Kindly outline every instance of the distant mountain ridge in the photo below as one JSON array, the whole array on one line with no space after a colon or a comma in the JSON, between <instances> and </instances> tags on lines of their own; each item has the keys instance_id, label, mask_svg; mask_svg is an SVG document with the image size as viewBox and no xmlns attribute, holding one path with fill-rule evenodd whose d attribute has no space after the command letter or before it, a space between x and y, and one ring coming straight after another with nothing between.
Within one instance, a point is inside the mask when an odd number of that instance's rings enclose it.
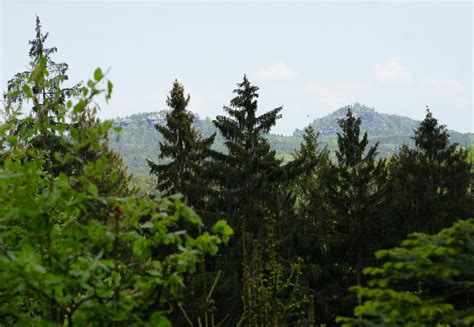
<instances>
[{"instance_id":1,"label":"distant mountain ridge","mask_svg":"<svg viewBox=\"0 0 474 327\"><path fill-rule=\"evenodd\" d=\"M416 120L403 116L392 114L379 113L372 108L356 103L351 106L351 109L355 117L360 117L362 122L362 129L368 132L369 136L375 137L378 136L398 136L405 135L410 136L418 126L420 122ZM340 119L344 118L347 112L347 106L339 109L326 116L316 119L310 124L315 130L319 132L321 136L335 136L339 129L337 122ZM297 130L292 134L295 136L300 136L303 132L301 130Z\"/></svg>"},{"instance_id":2,"label":"distant mountain ridge","mask_svg":"<svg viewBox=\"0 0 474 327\"><path fill-rule=\"evenodd\" d=\"M163 139L152 125L166 123L166 110L154 112L134 114L126 117L113 119L113 124L122 128L120 135L112 133L110 139L110 145L121 154L125 162L132 172L141 175L147 175L149 171L146 160L160 161L159 156L159 142ZM380 113L372 108L357 103L351 106L355 116L362 119L361 132L368 132L370 144L379 142L379 156L388 156L396 152L403 143L413 145L411 138L420 122L404 116ZM339 129L337 121L345 116L347 109L347 106L315 120L309 124L319 133L321 146L327 146L331 149L337 148L337 133ZM302 141L303 130L297 128L291 137L273 134L268 135L268 140L278 155L287 160L291 158L291 154L297 149ZM223 138L217 131L210 118L201 119L195 113L193 123L203 136L209 136L216 132L216 140L213 147L217 150L225 151ZM464 147L472 146L472 134L465 134L450 130L451 141L459 144Z\"/></svg>"}]
</instances>

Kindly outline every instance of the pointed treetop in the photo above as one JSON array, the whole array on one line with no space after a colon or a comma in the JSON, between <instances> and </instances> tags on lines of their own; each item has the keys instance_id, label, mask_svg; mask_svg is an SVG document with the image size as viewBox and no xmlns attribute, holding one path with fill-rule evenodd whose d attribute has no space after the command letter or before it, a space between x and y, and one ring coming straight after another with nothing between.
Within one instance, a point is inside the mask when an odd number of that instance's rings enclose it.
<instances>
[{"instance_id":1,"label":"pointed treetop","mask_svg":"<svg viewBox=\"0 0 474 327\"><path fill-rule=\"evenodd\" d=\"M368 136L366 131L360 140L360 132L361 118L354 117L353 112L349 106L347 109L346 117L337 121L343 133L337 133L339 150L336 153L339 163L348 166L354 166L363 160L363 156L368 143ZM366 158L376 155L377 143L375 146L370 148Z\"/></svg>"},{"instance_id":2,"label":"pointed treetop","mask_svg":"<svg viewBox=\"0 0 474 327\"><path fill-rule=\"evenodd\" d=\"M222 116L218 115L213 122L225 138L230 139L234 141L246 143L248 146L252 147L259 142L262 137L270 131L271 127L275 125L277 119L282 118L280 113L283 108L279 107L269 111L259 116L256 115L258 106L257 101L259 88L251 84L244 74L243 82L237 84L238 88L232 92L238 94L230 102L230 106L224 106L224 110L228 113L230 117Z\"/></svg>"},{"instance_id":3,"label":"pointed treetop","mask_svg":"<svg viewBox=\"0 0 474 327\"><path fill-rule=\"evenodd\" d=\"M361 117L356 118L353 114L352 108L348 105L347 112L345 118L338 120L338 124L342 130L345 135L347 135L348 139L358 142L360 133ZM363 137L362 143L366 142L365 143L364 148L366 144L367 133L365 133ZM338 132L338 137L341 136Z\"/></svg>"},{"instance_id":4,"label":"pointed treetop","mask_svg":"<svg viewBox=\"0 0 474 327\"><path fill-rule=\"evenodd\" d=\"M173 109L177 112L184 112L189 103L190 99L190 95L185 96L185 93L184 86L178 82L177 78L173 83L173 87L168 96L166 102L169 107Z\"/></svg>"},{"instance_id":5,"label":"pointed treetop","mask_svg":"<svg viewBox=\"0 0 474 327\"><path fill-rule=\"evenodd\" d=\"M25 99L21 92L14 91L22 90L32 71L39 67L48 71L44 76L45 79L44 86L48 89L41 93L38 87L32 89L34 94L43 97L40 101L42 103L47 100L60 104L64 104L69 96L79 91L80 83L75 84L71 87L65 87L61 84L68 79L67 71L69 66L65 63L57 63L51 59L51 55L57 51L57 47L46 48L45 43L49 33L43 34L41 30L41 23L40 18L36 16L35 38L29 41L30 48L29 52L30 62L30 70L18 73L11 78L8 82L7 87L8 92L8 101L14 102L21 106ZM36 112L39 106L34 106L32 112ZM61 96L57 97L57 92L61 92ZM48 108L54 107L49 104ZM6 99L7 95L3 95Z\"/></svg>"},{"instance_id":6,"label":"pointed treetop","mask_svg":"<svg viewBox=\"0 0 474 327\"><path fill-rule=\"evenodd\" d=\"M258 92L259 88L251 84L246 75L244 75L242 83L237 83L238 88L232 92L237 94L237 96L231 100L230 104L234 107L241 108L245 108L255 113L257 106L257 98L259 97Z\"/></svg>"},{"instance_id":7,"label":"pointed treetop","mask_svg":"<svg viewBox=\"0 0 474 327\"><path fill-rule=\"evenodd\" d=\"M36 16L36 28L35 26L36 35L34 40L30 40L29 43L31 47L29 51L29 55L34 63L38 64L41 57L47 57L51 54L57 51L57 47L49 48L45 48L44 45L45 42L48 37L49 33L42 34L41 29L41 22L39 16Z\"/></svg>"},{"instance_id":8,"label":"pointed treetop","mask_svg":"<svg viewBox=\"0 0 474 327\"><path fill-rule=\"evenodd\" d=\"M312 157L308 159L314 159L312 158L318 151L319 142L318 139L319 133L316 133L311 125L308 125L304 130L303 138L303 142L300 145L300 149L295 152L301 156L310 157Z\"/></svg>"},{"instance_id":9,"label":"pointed treetop","mask_svg":"<svg viewBox=\"0 0 474 327\"><path fill-rule=\"evenodd\" d=\"M426 115L424 120L420 124L417 130L415 130L415 136L411 138L413 139L417 147L426 153L430 157L434 157L440 152L447 149L449 146L449 135L446 129L446 125L440 125L437 119L433 117L429 107L426 107Z\"/></svg>"},{"instance_id":10,"label":"pointed treetop","mask_svg":"<svg viewBox=\"0 0 474 327\"><path fill-rule=\"evenodd\" d=\"M294 160L291 165L298 170L300 169L301 175L311 174L316 166L321 160L324 157L329 154L326 147L322 149L319 148L320 144L318 139L319 133L315 132L311 124L304 129L303 140L300 144L299 148L294 153ZM289 164L288 167L292 167Z\"/></svg>"}]
</instances>

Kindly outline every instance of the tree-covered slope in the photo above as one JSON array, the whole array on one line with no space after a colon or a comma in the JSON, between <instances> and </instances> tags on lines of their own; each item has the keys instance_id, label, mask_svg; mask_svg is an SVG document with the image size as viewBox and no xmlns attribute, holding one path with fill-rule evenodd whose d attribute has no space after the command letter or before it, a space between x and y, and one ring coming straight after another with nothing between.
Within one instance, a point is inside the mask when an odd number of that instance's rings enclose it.
<instances>
[{"instance_id":1,"label":"tree-covered slope","mask_svg":"<svg viewBox=\"0 0 474 327\"><path fill-rule=\"evenodd\" d=\"M388 156L396 152L402 144L414 145L411 139L414 130L418 128L420 122L416 120L403 116L392 114L379 113L372 108L356 103L351 107L355 117L360 117L362 122L360 131L368 133L370 143L379 142L379 154L382 156ZM343 117L347 111L347 107L343 107L326 116L316 119L310 124L314 130L320 132L320 140L322 144L327 144L331 149L335 149L337 145L336 137L339 130L337 121ZM449 130L451 142L455 142L464 147L469 147L472 143L472 135L460 133L456 131ZM303 131L298 129L293 134L294 137L299 138L303 136Z\"/></svg>"},{"instance_id":2,"label":"tree-covered slope","mask_svg":"<svg viewBox=\"0 0 474 327\"><path fill-rule=\"evenodd\" d=\"M381 136L383 137L392 136L410 136L414 130L418 127L419 122L410 118L398 115L378 113L372 108L356 103L351 106L354 116L361 118L362 122L361 130L368 133L371 137ZM310 125L319 132L321 136L335 136L339 129L337 123L338 120L344 117L347 111L347 107L343 107L321 118L314 120ZM295 130L294 135L301 135L303 131Z\"/></svg>"},{"instance_id":3,"label":"tree-covered slope","mask_svg":"<svg viewBox=\"0 0 474 327\"><path fill-rule=\"evenodd\" d=\"M152 125L165 123L165 111L150 113L141 113L122 118L115 119L113 124L122 128L117 140L117 134L110 135L111 147L117 150L123 157L125 162L134 174L147 175L150 170L145 160L159 161L159 142L163 139ZM382 157L394 154L403 143L412 144L411 138L414 130L419 126L419 121L403 116L380 113L371 108L356 103L352 107L354 115L362 118L361 131L368 132L370 144L379 142L379 152ZM337 147L336 136L339 129L337 121L345 115L347 108L343 107L326 116L316 119L310 124L320 135L321 144L333 149ZM270 134L268 138L277 155L285 159L290 159L292 154L301 143L303 134L302 130L296 129L292 136ZM220 151L224 151L223 139L216 129L209 116L201 120L198 115L194 121L194 125L205 138L216 132L216 137L213 148ZM467 147L471 145L472 134L465 134L450 130L451 141L456 142L462 146Z\"/></svg>"}]
</instances>

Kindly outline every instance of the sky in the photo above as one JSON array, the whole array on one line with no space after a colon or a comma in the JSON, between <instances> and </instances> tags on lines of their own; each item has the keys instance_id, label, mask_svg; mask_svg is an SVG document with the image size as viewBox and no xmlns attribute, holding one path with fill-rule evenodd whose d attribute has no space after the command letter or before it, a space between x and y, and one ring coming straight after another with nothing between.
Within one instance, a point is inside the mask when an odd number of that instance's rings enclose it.
<instances>
[{"instance_id":1,"label":"sky","mask_svg":"<svg viewBox=\"0 0 474 327\"><path fill-rule=\"evenodd\" d=\"M191 96L190 109L203 117L224 114L222 107L228 105L236 85L246 74L251 82L260 87L259 109L261 113L283 105L283 116L271 132L286 135L339 108L356 102L372 107L380 112L403 115L416 119L423 119L427 105L440 122L452 129L464 132L474 132L473 107L473 2L446 2L382 2L275 2L271 1L221 2L106 1L0 0L0 79L3 92L10 77L28 67L28 40L34 39L35 15L40 15L44 32L50 32L47 45L59 48L53 60L68 63L70 82L90 79L95 68L110 69L108 77L115 84L111 103L101 106L101 118L123 117L133 113L158 111L166 108L165 100L175 78L182 83Z\"/></svg>"}]
</instances>

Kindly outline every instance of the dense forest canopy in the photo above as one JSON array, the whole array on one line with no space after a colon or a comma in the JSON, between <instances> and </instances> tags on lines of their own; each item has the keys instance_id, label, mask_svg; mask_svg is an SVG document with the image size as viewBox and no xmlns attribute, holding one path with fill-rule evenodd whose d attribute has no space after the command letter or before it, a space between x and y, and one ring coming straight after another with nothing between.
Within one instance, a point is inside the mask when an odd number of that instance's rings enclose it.
<instances>
[{"instance_id":1,"label":"dense forest canopy","mask_svg":"<svg viewBox=\"0 0 474 327\"><path fill-rule=\"evenodd\" d=\"M383 115L361 105L347 106L287 137L269 134L282 115L282 106L264 112L260 106L260 90L245 74L229 92L229 103L215 119L200 119L187 108L193 99L179 80L172 81L166 103L169 110L110 121L98 120L96 101L102 97L107 103L113 95L113 84L99 67L90 80L66 87L68 64L53 61L56 48L47 48L48 34L44 34L37 17L35 38L30 42L30 67L9 80L4 94L0 132L0 325L10 326L332 326L425 326L440 325L467 326L474 324L474 209L472 153L468 148L468 136L446 130L427 107L424 121L416 122L403 117Z\"/></svg>"}]
</instances>

